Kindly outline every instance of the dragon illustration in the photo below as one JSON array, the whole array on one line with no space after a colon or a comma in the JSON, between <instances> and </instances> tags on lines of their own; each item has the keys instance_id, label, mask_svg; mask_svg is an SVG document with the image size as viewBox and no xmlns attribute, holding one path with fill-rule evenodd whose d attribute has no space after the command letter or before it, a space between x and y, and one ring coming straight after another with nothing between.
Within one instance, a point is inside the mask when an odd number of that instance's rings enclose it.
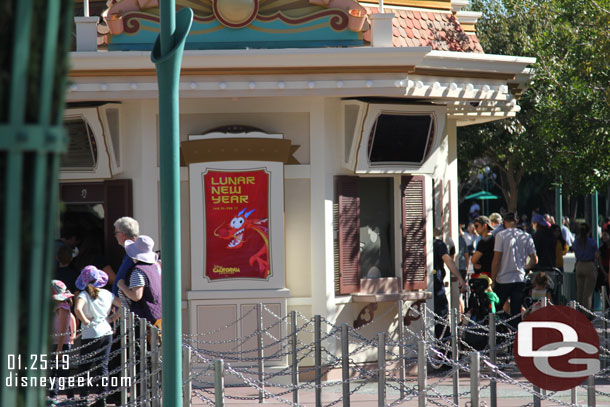
<instances>
[{"instance_id":1,"label":"dragon illustration","mask_svg":"<svg viewBox=\"0 0 610 407\"><path fill-rule=\"evenodd\" d=\"M246 212L248 208L244 208L234 217L228 223L228 225L221 225L214 230L214 236L230 241L227 246L228 249L240 249L247 239L246 232L250 230L259 234L263 240L263 246L253 255L249 259L250 266L257 267L263 278L266 278L269 274L270 269L269 264L269 249L268 228L264 225L268 220L267 218L261 219L248 219L255 209Z\"/></svg>"}]
</instances>

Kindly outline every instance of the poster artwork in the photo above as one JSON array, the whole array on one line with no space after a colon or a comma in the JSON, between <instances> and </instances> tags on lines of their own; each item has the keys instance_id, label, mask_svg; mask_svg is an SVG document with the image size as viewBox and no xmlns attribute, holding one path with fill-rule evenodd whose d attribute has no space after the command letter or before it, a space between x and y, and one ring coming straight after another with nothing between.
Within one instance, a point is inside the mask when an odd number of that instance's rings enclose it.
<instances>
[{"instance_id":1,"label":"poster artwork","mask_svg":"<svg viewBox=\"0 0 610 407\"><path fill-rule=\"evenodd\" d=\"M211 280L242 278L266 279L270 275L268 218L269 198L269 174L263 170L227 171L211 170L204 174L204 190L206 230L206 257L205 276Z\"/></svg>"}]
</instances>

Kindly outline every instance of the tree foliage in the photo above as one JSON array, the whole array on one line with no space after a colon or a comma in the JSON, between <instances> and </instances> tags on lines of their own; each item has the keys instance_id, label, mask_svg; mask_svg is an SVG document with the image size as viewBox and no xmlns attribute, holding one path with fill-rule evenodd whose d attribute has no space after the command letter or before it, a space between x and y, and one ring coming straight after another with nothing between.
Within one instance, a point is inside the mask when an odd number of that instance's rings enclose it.
<instances>
[{"instance_id":1,"label":"tree foliage","mask_svg":"<svg viewBox=\"0 0 610 407\"><path fill-rule=\"evenodd\" d=\"M522 109L516 118L460 129L458 149L463 176L479 163L493 166L500 175L498 182L510 210L516 209L518 185L525 174L538 173L556 181L561 179L566 193L586 193L598 188L606 187L610 179L610 0L472 0L472 8L484 14L478 23L478 35L485 52L495 54L533 56L537 58L531 84L518 102Z\"/></svg>"}]
</instances>

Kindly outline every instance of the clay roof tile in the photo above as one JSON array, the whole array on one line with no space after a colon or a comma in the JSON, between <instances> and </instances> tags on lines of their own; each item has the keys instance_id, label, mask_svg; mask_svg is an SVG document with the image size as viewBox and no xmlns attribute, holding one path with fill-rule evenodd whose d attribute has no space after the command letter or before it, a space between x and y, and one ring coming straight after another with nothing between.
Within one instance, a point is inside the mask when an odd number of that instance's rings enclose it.
<instances>
[{"instance_id":1,"label":"clay roof tile","mask_svg":"<svg viewBox=\"0 0 610 407\"><path fill-rule=\"evenodd\" d=\"M390 9L395 15L393 22L393 47L409 47L430 46L436 50L450 50L464 52L473 52L484 53L476 35L471 33L466 33L452 14L444 12L420 11L416 10ZM378 13L378 7L365 7L370 15Z\"/></svg>"},{"instance_id":2,"label":"clay roof tile","mask_svg":"<svg viewBox=\"0 0 610 407\"><path fill-rule=\"evenodd\" d=\"M405 21L406 27L410 28L414 28L413 20L411 18L407 18L402 21Z\"/></svg>"}]
</instances>

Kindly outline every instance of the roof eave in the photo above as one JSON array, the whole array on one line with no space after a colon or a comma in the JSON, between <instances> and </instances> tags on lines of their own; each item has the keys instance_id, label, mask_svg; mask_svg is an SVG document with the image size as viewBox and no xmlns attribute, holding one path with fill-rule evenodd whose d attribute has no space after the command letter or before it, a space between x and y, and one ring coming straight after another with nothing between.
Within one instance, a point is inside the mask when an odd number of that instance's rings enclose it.
<instances>
[{"instance_id":1,"label":"roof eave","mask_svg":"<svg viewBox=\"0 0 610 407\"><path fill-rule=\"evenodd\" d=\"M413 66L419 64L430 51L432 47L394 48L354 47L352 48L316 48L294 49L251 49L229 50L188 50L184 52L182 63L182 69L195 68L253 68L272 67L276 68L352 66L369 66L373 67L388 66ZM72 71L109 71L127 68L137 70L155 68L150 59L150 52L144 51L122 51L120 52L71 52L70 56Z\"/></svg>"},{"instance_id":2,"label":"roof eave","mask_svg":"<svg viewBox=\"0 0 610 407\"><path fill-rule=\"evenodd\" d=\"M430 69L454 71L460 71L488 73L509 74L516 75L525 73L528 66L536 62L536 58L529 57L498 55L492 54L469 53L446 51L429 51L423 60L417 67L424 69Z\"/></svg>"}]
</instances>

